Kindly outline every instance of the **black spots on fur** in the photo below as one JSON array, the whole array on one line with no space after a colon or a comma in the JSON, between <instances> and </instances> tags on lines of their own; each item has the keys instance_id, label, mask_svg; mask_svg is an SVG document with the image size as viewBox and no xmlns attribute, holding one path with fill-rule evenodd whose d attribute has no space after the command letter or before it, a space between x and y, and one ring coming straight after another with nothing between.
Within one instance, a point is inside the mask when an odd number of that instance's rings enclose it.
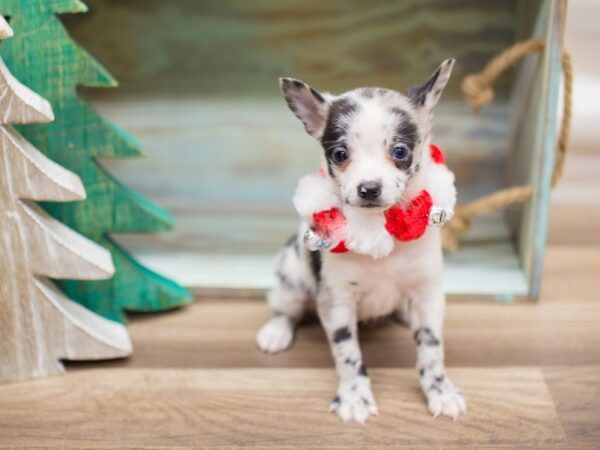
<instances>
[{"instance_id":1,"label":"black spots on fur","mask_svg":"<svg viewBox=\"0 0 600 450\"><path fill-rule=\"evenodd\" d=\"M277 318L275 317L280 317L284 316L284 313L280 312L281 311L274 310L272 313L272 317Z\"/></svg>"},{"instance_id":2,"label":"black spots on fur","mask_svg":"<svg viewBox=\"0 0 600 450\"><path fill-rule=\"evenodd\" d=\"M285 246L288 247L294 244L297 240L297 234L294 234L286 241Z\"/></svg>"},{"instance_id":3,"label":"black spots on fur","mask_svg":"<svg viewBox=\"0 0 600 450\"><path fill-rule=\"evenodd\" d=\"M400 170L406 171L410 174L412 173L413 153L415 147L419 139L419 135L417 126L408 113L398 108L392 108L393 111L396 118L396 125L394 131L394 146L403 145L408 149L409 153L408 157L402 160L394 160L396 167Z\"/></svg>"},{"instance_id":4,"label":"black spots on fur","mask_svg":"<svg viewBox=\"0 0 600 450\"><path fill-rule=\"evenodd\" d=\"M295 288L293 284L289 279L286 274L285 274L280 270L276 271L276 276L279 281L280 285L288 289L290 289Z\"/></svg>"},{"instance_id":5,"label":"black spots on fur","mask_svg":"<svg viewBox=\"0 0 600 450\"><path fill-rule=\"evenodd\" d=\"M292 247L297 257L298 255L299 257L299 252L298 235L294 233L286 242L285 247Z\"/></svg>"},{"instance_id":6,"label":"black spots on fur","mask_svg":"<svg viewBox=\"0 0 600 450\"><path fill-rule=\"evenodd\" d=\"M375 93L375 88L370 87L366 87L361 89L360 90L360 95L365 98L370 99L374 97Z\"/></svg>"},{"instance_id":7,"label":"black spots on fur","mask_svg":"<svg viewBox=\"0 0 600 450\"><path fill-rule=\"evenodd\" d=\"M325 103L325 100L323 96L318 92L311 87L312 88L309 88L311 93L315 99L321 103Z\"/></svg>"},{"instance_id":8,"label":"black spots on fur","mask_svg":"<svg viewBox=\"0 0 600 450\"><path fill-rule=\"evenodd\" d=\"M298 244L298 236L299 235L295 234L289 238L285 244L286 247L291 247L294 249L294 253L296 253L296 256L300 256L300 248Z\"/></svg>"},{"instance_id":9,"label":"black spots on fur","mask_svg":"<svg viewBox=\"0 0 600 450\"><path fill-rule=\"evenodd\" d=\"M332 102L330 108L328 117L328 121L338 121L342 119L342 117L349 117L357 111L359 107L358 103L352 99L346 97L342 97Z\"/></svg>"},{"instance_id":10,"label":"black spots on fur","mask_svg":"<svg viewBox=\"0 0 600 450\"><path fill-rule=\"evenodd\" d=\"M440 74L441 68L438 68L430 78L424 83L410 88L406 95L413 104L417 106L422 106L426 103L427 96L432 89L436 82Z\"/></svg>"},{"instance_id":11,"label":"black spots on fur","mask_svg":"<svg viewBox=\"0 0 600 450\"><path fill-rule=\"evenodd\" d=\"M357 374L358 373L359 376L363 376L366 377L368 376L366 367L364 363L359 367Z\"/></svg>"},{"instance_id":12,"label":"black spots on fur","mask_svg":"<svg viewBox=\"0 0 600 450\"><path fill-rule=\"evenodd\" d=\"M358 286L359 283L355 281L352 281L348 283L352 286Z\"/></svg>"},{"instance_id":13,"label":"black spots on fur","mask_svg":"<svg viewBox=\"0 0 600 450\"><path fill-rule=\"evenodd\" d=\"M390 110L392 114L399 116L404 119L404 118L408 117L408 113L400 108L396 106L395 106L390 109Z\"/></svg>"},{"instance_id":14,"label":"black spots on fur","mask_svg":"<svg viewBox=\"0 0 600 450\"><path fill-rule=\"evenodd\" d=\"M319 283L321 279L322 257L320 251L308 251L308 254L311 271L313 275L316 282Z\"/></svg>"},{"instance_id":15,"label":"black spots on fur","mask_svg":"<svg viewBox=\"0 0 600 450\"><path fill-rule=\"evenodd\" d=\"M442 390L440 386L434 383L435 384L430 385L428 389L428 391L437 391L440 395L442 392Z\"/></svg>"},{"instance_id":16,"label":"black spots on fur","mask_svg":"<svg viewBox=\"0 0 600 450\"><path fill-rule=\"evenodd\" d=\"M351 339L351 333L350 329L346 326L339 328L335 330L333 334L332 339L334 343L338 344L344 341Z\"/></svg>"},{"instance_id":17,"label":"black spots on fur","mask_svg":"<svg viewBox=\"0 0 600 450\"><path fill-rule=\"evenodd\" d=\"M412 150L419 139L419 135L416 123L412 119L410 115L405 111L399 109L399 112L395 114L396 119L395 136L395 142L401 142Z\"/></svg>"},{"instance_id":18,"label":"black spots on fur","mask_svg":"<svg viewBox=\"0 0 600 450\"><path fill-rule=\"evenodd\" d=\"M327 120L321 140L321 142L326 152L326 157L328 150L332 151L335 146L343 144L353 116L360 107L357 102L349 98L342 97L332 102L330 106Z\"/></svg>"},{"instance_id":19,"label":"black spots on fur","mask_svg":"<svg viewBox=\"0 0 600 450\"><path fill-rule=\"evenodd\" d=\"M335 164L332 158L333 152L338 146L343 146L346 141L347 134L349 130L353 115L355 114L359 107L357 102L349 98L342 97L332 102L330 106L328 115L321 141L324 150L327 163L328 172L331 177L336 177L333 168Z\"/></svg>"},{"instance_id":20,"label":"black spots on fur","mask_svg":"<svg viewBox=\"0 0 600 450\"><path fill-rule=\"evenodd\" d=\"M438 393L442 393L442 383L443 385L445 379L445 375L441 373L441 375L435 377L433 382L428 388L429 391L437 391Z\"/></svg>"},{"instance_id":21,"label":"black spots on fur","mask_svg":"<svg viewBox=\"0 0 600 450\"><path fill-rule=\"evenodd\" d=\"M422 377L424 376L425 372L425 368L420 368L419 371L419 376Z\"/></svg>"},{"instance_id":22,"label":"black spots on fur","mask_svg":"<svg viewBox=\"0 0 600 450\"><path fill-rule=\"evenodd\" d=\"M439 340L436 338L430 328L426 327L418 328L414 333L414 340L418 346L422 345L431 346L439 346L440 344Z\"/></svg>"},{"instance_id":23,"label":"black spots on fur","mask_svg":"<svg viewBox=\"0 0 600 450\"><path fill-rule=\"evenodd\" d=\"M415 173L419 172L421 168L421 164L419 163L418 162L415 166L414 171Z\"/></svg>"},{"instance_id":24,"label":"black spots on fur","mask_svg":"<svg viewBox=\"0 0 600 450\"><path fill-rule=\"evenodd\" d=\"M358 92L360 96L366 99L372 99L375 97L379 97L387 95L390 91L386 89L382 88L370 87L363 87L365 88L361 88Z\"/></svg>"},{"instance_id":25,"label":"black spots on fur","mask_svg":"<svg viewBox=\"0 0 600 450\"><path fill-rule=\"evenodd\" d=\"M337 395L333 398L332 403L333 404L339 404L341 403L341 399L340 399L339 395Z\"/></svg>"},{"instance_id":26,"label":"black spots on fur","mask_svg":"<svg viewBox=\"0 0 600 450\"><path fill-rule=\"evenodd\" d=\"M344 362L346 365L350 365L354 367L355 366L357 365L359 361L355 359L347 358L346 358Z\"/></svg>"}]
</instances>

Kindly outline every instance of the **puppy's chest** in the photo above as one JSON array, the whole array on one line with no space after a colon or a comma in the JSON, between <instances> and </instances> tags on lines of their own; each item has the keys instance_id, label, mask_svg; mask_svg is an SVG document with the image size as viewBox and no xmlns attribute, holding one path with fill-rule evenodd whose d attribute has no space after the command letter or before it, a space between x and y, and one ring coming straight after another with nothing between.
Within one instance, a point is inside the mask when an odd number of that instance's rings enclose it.
<instances>
[{"instance_id":1,"label":"puppy's chest","mask_svg":"<svg viewBox=\"0 0 600 450\"><path fill-rule=\"evenodd\" d=\"M397 244L395 249L389 256L379 259L353 254L333 255L325 260L323 277L336 293L343 295L350 295L357 305L358 319L362 321L390 314L400 306L410 294L411 290L417 289L424 284L441 282L442 264L441 252L439 248L439 230L429 230L421 240L403 244Z\"/></svg>"}]
</instances>

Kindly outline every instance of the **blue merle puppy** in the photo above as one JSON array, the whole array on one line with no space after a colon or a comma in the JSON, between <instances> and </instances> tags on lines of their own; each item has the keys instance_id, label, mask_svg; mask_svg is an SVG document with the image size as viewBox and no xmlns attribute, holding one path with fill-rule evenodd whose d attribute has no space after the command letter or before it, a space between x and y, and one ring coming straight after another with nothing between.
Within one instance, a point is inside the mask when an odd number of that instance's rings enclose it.
<instances>
[{"instance_id":1,"label":"blue merle puppy","mask_svg":"<svg viewBox=\"0 0 600 450\"><path fill-rule=\"evenodd\" d=\"M277 264L278 283L268 294L268 303L274 313L257 335L257 344L263 351L272 353L284 350L291 345L296 325L307 311L315 308L328 337L339 378L339 386L330 407L344 421L354 420L362 423L378 411L358 342L357 323L390 314L399 310L405 311L412 330L417 351L417 366L421 387L431 413L455 418L466 411L465 397L453 384L445 371L442 335L445 300L442 284L443 261L440 228L429 227L421 238L407 242L395 242L386 257L375 258L358 252L338 254L322 251L310 251L304 247L302 237L310 225L303 222L298 233L280 253ZM446 212L451 215L455 200L454 179L450 171L442 187L429 151L434 107L437 103L452 71L454 60L448 59L442 63L426 82L411 89L405 94L383 88L360 88L337 96L318 92L301 81L287 78L280 79L280 86L289 107L305 126L306 131L320 142L324 151L324 164L347 217L356 217L354 228L362 226L361 235L370 234L384 211L395 205L403 205L421 190L447 192Z\"/></svg>"}]
</instances>

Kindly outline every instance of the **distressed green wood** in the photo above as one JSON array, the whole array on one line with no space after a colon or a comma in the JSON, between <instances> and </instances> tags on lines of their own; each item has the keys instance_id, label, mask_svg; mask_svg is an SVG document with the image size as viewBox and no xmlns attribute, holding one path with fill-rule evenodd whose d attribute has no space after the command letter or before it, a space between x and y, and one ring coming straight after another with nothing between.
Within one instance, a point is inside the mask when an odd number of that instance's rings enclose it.
<instances>
[{"instance_id":1,"label":"distressed green wood","mask_svg":"<svg viewBox=\"0 0 600 450\"><path fill-rule=\"evenodd\" d=\"M191 300L188 292L177 284L145 268L137 262L112 239L111 233L160 231L172 228L173 220L169 214L114 179L103 167L100 158L125 158L141 155L138 142L102 117L77 94L77 86L111 87L117 84L107 71L67 34L57 14L86 12L86 6L78 0L0 0L0 14L9 17L16 37L2 44L0 52L10 70L26 84L49 100L54 108L56 119L52 124L28 126L20 130L25 137L55 161L78 174L82 180L88 195L86 201L74 203L46 203L42 206L52 215L109 250L112 255L116 270L115 278L105 281L60 281L59 285L67 295L95 312L113 320L124 321L123 310L154 311L176 307Z\"/></svg>"},{"instance_id":2,"label":"distressed green wood","mask_svg":"<svg viewBox=\"0 0 600 450\"><path fill-rule=\"evenodd\" d=\"M274 81L279 76L295 76L326 90L338 92L361 86L374 85L405 89L428 74L443 60L451 56L458 59L444 98L460 97L460 80L467 73L477 70L493 55L512 43L515 34L516 0L483 1L479 0L270 0L175 0L88 0L92 15L65 17L68 30L117 76L123 87L120 93L135 91L155 96L160 93L238 96L243 93L259 95L278 96ZM500 93L508 94L509 78L500 82Z\"/></svg>"},{"instance_id":3,"label":"distressed green wood","mask_svg":"<svg viewBox=\"0 0 600 450\"><path fill-rule=\"evenodd\" d=\"M529 298L536 299L539 294L547 232L551 185L558 131L558 113L561 71L562 32L561 27L562 13L559 0L546 0L538 6L529 36L544 40L546 44L544 51L539 55L527 56L520 68L518 76L512 96L511 109L511 154L508 160L508 179L510 184L531 184L534 188L533 196L526 204L509 213L509 219L516 235L517 248L522 266L529 282Z\"/></svg>"}]
</instances>

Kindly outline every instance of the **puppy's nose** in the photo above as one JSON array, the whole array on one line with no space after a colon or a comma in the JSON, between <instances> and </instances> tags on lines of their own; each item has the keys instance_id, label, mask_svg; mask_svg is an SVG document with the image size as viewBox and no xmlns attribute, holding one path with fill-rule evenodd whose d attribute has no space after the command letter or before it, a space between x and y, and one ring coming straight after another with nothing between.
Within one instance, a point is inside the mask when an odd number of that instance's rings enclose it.
<instances>
[{"instance_id":1,"label":"puppy's nose","mask_svg":"<svg viewBox=\"0 0 600 450\"><path fill-rule=\"evenodd\" d=\"M381 192L381 183L376 181L366 181L359 184L357 189L358 191L358 196L366 200L374 200L378 198Z\"/></svg>"}]
</instances>

